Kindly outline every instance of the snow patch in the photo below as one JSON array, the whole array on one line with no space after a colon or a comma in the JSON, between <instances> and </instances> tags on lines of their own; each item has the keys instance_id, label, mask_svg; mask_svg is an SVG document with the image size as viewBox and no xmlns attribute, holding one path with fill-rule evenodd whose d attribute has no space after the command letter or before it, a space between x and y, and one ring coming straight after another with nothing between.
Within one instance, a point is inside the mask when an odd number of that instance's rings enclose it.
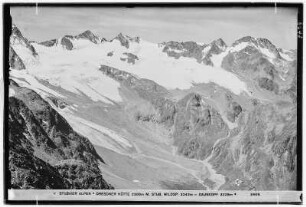
<instances>
[{"instance_id":1,"label":"snow patch","mask_svg":"<svg viewBox=\"0 0 306 207\"><path fill-rule=\"evenodd\" d=\"M219 54L212 55L211 60L214 66L217 67L221 67L222 63L222 62L224 58L229 52L229 50L224 50L226 51L222 52Z\"/></svg>"},{"instance_id":2,"label":"snow patch","mask_svg":"<svg viewBox=\"0 0 306 207\"><path fill-rule=\"evenodd\" d=\"M211 46L209 45L205 47L202 51L202 55L205 57L211 48Z\"/></svg>"},{"instance_id":3,"label":"snow patch","mask_svg":"<svg viewBox=\"0 0 306 207\"><path fill-rule=\"evenodd\" d=\"M230 49L230 52L236 52L240 51L248 46L253 46L255 45L248 42L242 42L236 45Z\"/></svg>"},{"instance_id":4,"label":"snow patch","mask_svg":"<svg viewBox=\"0 0 306 207\"><path fill-rule=\"evenodd\" d=\"M69 39L73 45L73 50L78 49L82 49L86 47L89 47L94 45L96 44L87 39Z\"/></svg>"},{"instance_id":5,"label":"snow patch","mask_svg":"<svg viewBox=\"0 0 306 207\"><path fill-rule=\"evenodd\" d=\"M10 88L9 89L9 97L14 96L16 93L14 89Z\"/></svg>"},{"instance_id":6,"label":"snow patch","mask_svg":"<svg viewBox=\"0 0 306 207\"><path fill-rule=\"evenodd\" d=\"M188 50L184 49L181 50L169 48L168 51L171 51L177 53L181 53L186 51Z\"/></svg>"},{"instance_id":7,"label":"snow patch","mask_svg":"<svg viewBox=\"0 0 306 207\"><path fill-rule=\"evenodd\" d=\"M280 56L287 61L293 61L293 59L288 55L284 53L280 52L279 51Z\"/></svg>"},{"instance_id":8,"label":"snow patch","mask_svg":"<svg viewBox=\"0 0 306 207\"><path fill-rule=\"evenodd\" d=\"M44 97L48 97L48 94L51 94L57 97L60 97L65 98L62 95L54 91L40 83L36 78L31 75L28 74L26 70L11 70L10 73L10 75L15 82L22 87L26 87L35 91ZM24 79L25 81L21 80Z\"/></svg>"},{"instance_id":9,"label":"snow patch","mask_svg":"<svg viewBox=\"0 0 306 207\"><path fill-rule=\"evenodd\" d=\"M79 117L74 116L73 119L79 123L90 127L91 128L101 132L104 134L105 134L111 138L122 146L126 148L130 148L134 146L125 138L114 131L112 130L97 124ZM96 142L98 140L95 140L93 141L99 145L101 144ZM89 138L90 140L90 136L86 136ZM76 131L77 129L79 127L76 127ZM70 118L72 118L71 115ZM69 118L68 120L70 120Z\"/></svg>"},{"instance_id":10,"label":"snow patch","mask_svg":"<svg viewBox=\"0 0 306 207\"><path fill-rule=\"evenodd\" d=\"M261 53L262 53L268 57L268 58L272 59L276 58L274 54L273 53L268 50L270 49L260 47L259 50L260 48Z\"/></svg>"},{"instance_id":11,"label":"snow patch","mask_svg":"<svg viewBox=\"0 0 306 207\"><path fill-rule=\"evenodd\" d=\"M21 44L14 44L12 45L11 45L14 50L18 56L22 59L23 62L26 67L26 68L32 66L32 65L36 65L38 62L38 61L33 55L31 51L25 46Z\"/></svg>"}]
</instances>

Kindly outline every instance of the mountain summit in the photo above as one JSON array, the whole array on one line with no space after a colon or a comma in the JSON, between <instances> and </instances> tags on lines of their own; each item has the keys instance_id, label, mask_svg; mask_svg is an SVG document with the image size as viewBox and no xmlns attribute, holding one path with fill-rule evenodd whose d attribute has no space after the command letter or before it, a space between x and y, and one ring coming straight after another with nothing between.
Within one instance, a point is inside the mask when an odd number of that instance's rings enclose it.
<instances>
[{"instance_id":1,"label":"mountain summit","mask_svg":"<svg viewBox=\"0 0 306 207\"><path fill-rule=\"evenodd\" d=\"M118 40L121 44L123 46L127 48L129 48L130 42L134 42L138 43L140 42L140 38L138 37L134 37L134 38L127 35L123 35L122 33L119 33L114 39Z\"/></svg>"},{"instance_id":2,"label":"mountain summit","mask_svg":"<svg viewBox=\"0 0 306 207\"><path fill-rule=\"evenodd\" d=\"M37 56L37 53L35 49L28 40L28 39L23 36L18 27L14 24L12 26L12 33L10 37L10 41L11 45L18 45L26 47L31 52L33 56Z\"/></svg>"},{"instance_id":3,"label":"mountain summit","mask_svg":"<svg viewBox=\"0 0 306 207\"><path fill-rule=\"evenodd\" d=\"M234 50L240 50L246 47L252 47L257 49L264 53L268 56L272 58L281 58L281 57L275 45L272 44L268 39L264 38L255 38L250 36L246 36L239 39L233 43L232 47L236 49Z\"/></svg>"},{"instance_id":4,"label":"mountain summit","mask_svg":"<svg viewBox=\"0 0 306 207\"><path fill-rule=\"evenodd\" d=\"M96 44L100 43L101 41L101 39L97 36L93 34L90 30L86 30L86 31L76 36L77 39L87 39Z\"/></svg>"}]
</instances>

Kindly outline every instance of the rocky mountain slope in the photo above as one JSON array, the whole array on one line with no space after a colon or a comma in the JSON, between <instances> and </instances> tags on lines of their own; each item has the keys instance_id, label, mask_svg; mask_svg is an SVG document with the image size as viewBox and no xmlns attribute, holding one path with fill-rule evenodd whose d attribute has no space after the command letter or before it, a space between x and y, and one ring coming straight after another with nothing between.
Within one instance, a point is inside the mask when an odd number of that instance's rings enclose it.
<instances>
[{"instance_id":1,"label":"rocky mountain slope","mask_svg":"<svg viewBox=\"0 0 306 207\"><path fill-rule=\"evenodd\" d=\"M23 87L19 87L17 83L11 80L10 89L11 95L9 99L9 148L10 152L9 161L9 168L11 172L11 188L65 189L69 188L76 189L85 189L89 188L98 189L110 189L113 187L104 180L98 167L99 162L103 162L103 159L98 155L93 146L86 138L81 136L75 132L63 117L59 114L43 99L34 91Z\"/></svg>"},{"instance_id":2,"label":"rocky mountain slope","mask_svg":"<svg viewBox=\"0 0 306 207\"><path fill-rule=\"evenodd\" d=\"M243 37L229 46L220 38L206 45L194 42L169 42L158 44L148 42L138 37L134 38L121 34L111 40L107 40L87 31L75 36L69 35L56 39L39 43L26 41L15 25L12 32L10 55L10 77L12 81L10 85L10 123L15 126L20 126L24 131L10 130L10 141L20 137L17 145L12 146L10 166L11 171L23 175L12 178L15 187L22 185L29 176L32 180L24 187L39 188L110 188L189 189L294 190L296 185L297 158L296 149L297 138L296 126L297 122L296 107L296 52L278 48L265 38ZM19 152L25 154L31 162L23 169L18 162ZM36 166L42 166L39 169L49 169L56 181L48 177L49 181L42 185L40 180L47 179L44 170L38 170ZM24 113L19 115L18 110Z\"/></svg>"},{"instance_id":3,"label":"rocky mountain slope","mask_svg":"<svg viewBox=\"0 0 306 207\"><path fill-rule=\"evenodd\" d=\"M218 55L226 50L227 46L225 42L221 39L217 39L209 44L206 44L202 45L195 42L190 41L188 42L180 42L182 43L171 41L160 45L163 46L163 52L166 52L169 57L179 58L180 57L189 57L194 58L200 63L204 63L204 64L213 66L214 65L211 59L212 55Z\"/></svg>"}]
</instances>

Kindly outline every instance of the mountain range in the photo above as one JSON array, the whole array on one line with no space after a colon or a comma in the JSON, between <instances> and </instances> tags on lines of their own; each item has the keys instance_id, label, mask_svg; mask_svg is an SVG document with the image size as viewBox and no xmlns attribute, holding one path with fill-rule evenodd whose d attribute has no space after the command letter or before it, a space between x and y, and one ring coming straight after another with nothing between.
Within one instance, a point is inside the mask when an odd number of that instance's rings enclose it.
<instances>
[{"instance_id":1,"label":"mountain range","mask_svg":"<svg viewBox=\"0 0 306 207\"><path fill-rule=\"evenodd\" d=\"M9 166L11 183L10 188L59 189L164 189L243 190L295 190L297 182L297 71L296 50L287 50L279 48L266 38L242 37L229 46L220 38L207 44L190 41L183 42L171 41L155 44L138 37L130 37L121 33L111 40L100 37L88 30L78 35L66 35L62 37L42 42L30 41L23 35L15 24L10 37L9 60L10 65L8 138L9 142Z\"/></svg>"}]
</instances>

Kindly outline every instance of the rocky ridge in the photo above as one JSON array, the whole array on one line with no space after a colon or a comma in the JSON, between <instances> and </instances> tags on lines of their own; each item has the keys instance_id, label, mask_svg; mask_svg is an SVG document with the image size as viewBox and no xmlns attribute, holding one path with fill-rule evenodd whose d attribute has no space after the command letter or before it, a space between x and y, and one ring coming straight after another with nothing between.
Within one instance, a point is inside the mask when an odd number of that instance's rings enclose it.
<instances>
[{"instance_id":1,"label":"rocky ridge","mask_svg":"<svg viewBox=\"0 0 306 207\"><path fill-rule=\"evenodd\" d=\"M39 44L49 47L55 46L59 44L65 48L65 49L70 50L74 49L74 46L72 41L75 40L83 39L88 40L93 43L96 44L106 41L104 38L101 38L96 35L89 30L87 30L82 33L74 36L70 35L66 35L63 37L59 39L54 39L46 41L40 42Z\"/></svg>"},{"instance_id":2,"label":"rocky ridge","mask_svg":"<svg viewBox=\"0 0 306 207\"><path fill-rule=\"evenodd\" d=\"M163 47L163 52L168 53L166 54L170 57L178 58L177 59L181 57L188 57L196 59L198 63L204 63L204 64L213 66L211 59L212 55L217 55L226 50L227 46L223 40L219 39L214 41L207 45L201 45L195 42L191 41L185 42L181 42L181 43L173 41L168 42L161 44L165 47Z\"/></svg>"},{"instance_id":3,"label":"rocky ridge","mask_svg":"<svg viewBox=\"0 0 306 207\"><path fill-rule=\"evenodd\" d=\"M11 183L10 188L61 189L110 189L114 188L104 180L98 166L100 162L104 162L102 158L97 154L92 144L85 138L76 133L62 116L57 113L50 105L35 92L27 88L19 87L15 82L11 81L10 88L16 93L9 100L9 147L10 151L9 162L9 167L11 174Z\"/></svg>"}]
</instances>

